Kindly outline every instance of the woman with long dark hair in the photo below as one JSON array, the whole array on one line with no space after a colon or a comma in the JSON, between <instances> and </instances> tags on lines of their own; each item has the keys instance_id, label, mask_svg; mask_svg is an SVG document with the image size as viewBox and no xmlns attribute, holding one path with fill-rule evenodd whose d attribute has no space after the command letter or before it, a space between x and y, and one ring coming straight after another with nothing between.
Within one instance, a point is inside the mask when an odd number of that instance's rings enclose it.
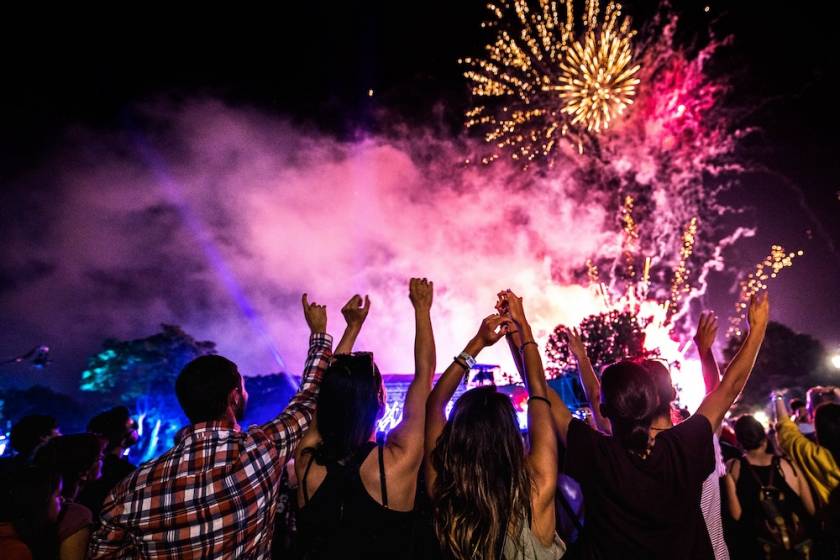
<instances>
[{"instance_id":1,"label":"woman with long dark hair","mask_svg":"<svg viewBox=\"0 0 840 560\"><path fill-rule=\"evenodd\" d=\"M383 445L376 441L376 422L384 412L385 394L381 376L371 353L349 353L369 310L369 301L356 296L342 310L348 324L333 361L324 373L319 394L315 420L300 444L295 459L296 472L299 482L298 547L304 559L405 558L412 544L413 514L418 473L423 455L423 431L426 399L430 391L435 364L435 350L430 315L434 285L425 279L413 278L409 285L409 295L415 311L415 376L406 394L401 422L391 430Z\"/></svg>"},{"instance_id":2,"label":"woman with long dark hair","mask_svg":"<svg viewBox=\"0 0 840 560\"><path fill-rule=\"evenodd\" d=\"M504 312L510 308L511 317L492 315L484 319L477 333L443 374L429 397L426 424L426 484L433 503L435 533L445 556L459 560L479 558L489 560L555 560L563 555L566 548L555 532L554 498L557 479L557 447L550 414L549 393L539 353L522 309L520 298L504 296ZM523 340L519 347L525 365L527 389L529 393L528 422L530 449L526 451L519 429L516 413L508 396L496 392L494 387L481 387L465 392L455 404L447 421L445 409L465 374L469 372L478 353L514 330L522 331Z\"/></svg>"},{"instance_id":3,"label":"woman with long dark hair","mask_svg":"<svg viewBox=\"0 0 840 560\"><path fill-rule=\"evenodd\" d=\"M557 435L566 448L565 473L577 480L582 487L587 518L579 542L581 558L714 559L711 543L699 506L702 484L714 467L713 433L745 384L764 336L769 314L769 303L765 293L752 300L749 310L750 330L738 353L729 365L719 386L709 393L693 416L656 436L651 433L651 423L660 408L657 388L648 372L638 363L625 361L610 365L603 371L600 392L601 412L611 425L612 435L606 435L573 418L564 403L550 392L552 414Z\"/></svg>"}]
</instances>

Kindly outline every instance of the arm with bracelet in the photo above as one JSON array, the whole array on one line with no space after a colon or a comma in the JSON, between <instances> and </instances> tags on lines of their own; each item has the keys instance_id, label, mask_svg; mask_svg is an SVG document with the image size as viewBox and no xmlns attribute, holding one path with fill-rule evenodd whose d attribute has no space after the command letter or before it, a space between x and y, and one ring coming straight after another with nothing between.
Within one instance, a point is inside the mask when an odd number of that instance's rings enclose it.
<instances>
[{"instance_id":1,"label":"arm with bracelet","mask_svg":"<svg viewBox=\"0 0 840 560\"><path fill-rule=\"evenodd\" d=\"M555 392L549 389L546 379L541 357L530 326L525 315L522 299L508 289L500 295L500 307L505 309L516 324L516 331L520 340L518 350L524 373L523 379L529 395L528 408L528 432L530 443L528 461L532 474L533 489L531 498L532 512L531 530L544 543L549 542L555 530L556 522L554 506L558 472L557 435L554 428L552 415L556 401L549 396ZM556 400L571 419L571 415L558 396Z\"/></svg>"},{"instance_id":2,"label":"arm with bracelet","mask_svg":"<svg viewBox=\"0 0 840 560\"><path fill-rule=\"evenodd\" d=\"M425 474L427 489L430 496L434 495L434 485L437 474L431 462L431 454L434 449L446 423L445 409L464 377L472 368L475 364L475 358L483 349L494 344L503 337L513 323L511 319L494 314L487 317L483 320L477 334L467 343L462 352L455 356L432 390L426 402L425 435L424 449L425 461Z\"/></svg>"}]
</instances>

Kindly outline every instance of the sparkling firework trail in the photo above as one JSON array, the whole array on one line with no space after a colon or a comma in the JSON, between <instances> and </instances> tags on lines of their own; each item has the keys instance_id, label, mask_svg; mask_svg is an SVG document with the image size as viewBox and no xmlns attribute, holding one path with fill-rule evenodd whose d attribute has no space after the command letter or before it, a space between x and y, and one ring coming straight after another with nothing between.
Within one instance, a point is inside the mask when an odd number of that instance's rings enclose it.
<instances>
[{"instance_id":1,"label":"sparkling firework trail","mask_svg":"<svg viewBox=\"0 0 840 560\"><path fill-rule=\"evenodd\" d=\"M602 14L599 0L586 0L582 23L583 33L576 38L573 0L539 0L537 9L532 10L528 0L496 0L487 5L492 17L481 25L496 30L495 41L485 46L486 56L482 58L465 58L458 61L470 68L463 75L471 82L476 104L466 112L466 127L481 127L486 142L496 150L480 159L485 165L499 158L502 151L509 151L511 159L526 165L536 158L552 159L563 136L574 143L580 152L590 135L601 132L632 103L636 94L640 65L634 62L632 39L635 35L628 18L621 18L621 4L609 2Z\"/></svg>"},{"instance_id":2,"label":"sparkling firework trail","mask_svg":"<svg viewBox=\"0 0 840 560\"><path fill-rule=\"evenodd\" d=\"M624 232L623 245L623 254L625 262L625 273L626 277L631 278L635 277L635 268L634 263L639 237L637 225L633 215L634 198L629 194L625 198L621 213L622 228Z\"/></svg>"},{"instance_id":3,"label":"sparkling firework trail","mask_svg":"<svg viewBox=\"0 0 840 560\"><path fill-rule=\"evenodd\" d=\"M752 296L762 290L766 290L768 281L777 277L784 268L792 267L794 258L803 255L805 251L787 252L781 245L773 245L769 254L763 260L756 264L753 272L740 282L740 290L739 297L735 304L735 313L730 319L726 338L738 337L742 335L741 326L746 318L747 309Z\"/></svg>"},{"instance_id":4,"label":"sparkling firework trail","mask_svg":"<svg viewBox=\"0 0 840 560\"><path fill-rule=\"evenodd\" d=\"M688 282L689 271L688 266L689 259L693 253L697 230L697 218L693 217L685 228L682 237L682 245L680 249L680 255L678 264L674 271L674 276L671 284L669 306L669 313L673 314L679 309L681 300L684 294L690 292L690 286Z\"/></svg>"}]
</instances>

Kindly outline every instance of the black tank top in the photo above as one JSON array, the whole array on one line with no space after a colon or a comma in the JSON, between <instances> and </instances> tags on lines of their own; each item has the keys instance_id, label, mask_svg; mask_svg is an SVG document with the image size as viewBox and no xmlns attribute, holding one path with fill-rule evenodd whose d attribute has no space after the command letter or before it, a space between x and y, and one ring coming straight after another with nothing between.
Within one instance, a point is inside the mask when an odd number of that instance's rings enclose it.
<instances>
[{"instance_id":1,"label":"black tank top","mask_svg":"<svg viewBox=\"0 0 840 560\"><path fill-rule=\"evenodd\" d=\"M803 525L807 525L809 517L800 498L787 482L784 476L780 457L773 457L771 465L765 466L750 465L743 456L740 460L740 473L736 486L736 491L742 510L740 525L739 552L732 558L757 559L764 559L765 555L757 539L763 535L762 528L765 522L766 516L762 510L760 496L761 488L771 486L777 489L783 497L778 503L783 510L779 512L787 518L791 513L795 514ZM790 535L797 543L802 535ZM791 553L790 558L800 558L795 553Z\"/></svg>"},{"instance_id":2,"label":"black tank top","mask_svg":"<svg viewBox=\"0 0 840 560\"><path fill-rule=\"evenodd\" d=\"M306 480L314 458L310 455L301 483L305 501L298 514L298 531L300 558L308 560L333 559L375 559L410 558L414 541L415 516L413 511L403 512L389 509L382 446L370 441L344 463L326 463L327 475L312 496L308 495ZM380 481L383 505L381 505L370 496L365 488L359 472L360 466L374 448L378 448Z\"/></svg>"}]
</instances>

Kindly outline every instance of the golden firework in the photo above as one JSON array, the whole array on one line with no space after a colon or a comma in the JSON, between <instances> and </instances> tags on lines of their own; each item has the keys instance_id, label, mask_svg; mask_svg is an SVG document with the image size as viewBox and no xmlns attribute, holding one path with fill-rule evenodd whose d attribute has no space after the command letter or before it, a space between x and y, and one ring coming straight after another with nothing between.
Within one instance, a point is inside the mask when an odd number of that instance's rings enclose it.
<instances>
[{"instance_id":1,"label":"golden firework","mask_svg":"<svg viewBox=\"0 0 840 560\"><path fill-rule=\"evenodd\" d=\"M621 220L624 233L623 243L623 255L625 262L625 273L628 278L635 278L635 254L639 239L638 227L633 216L633 211L635 199L630 195L626 195L621 212Z\"/></svg>"},{"instance_id":2,"label":"golden firework","mask_svg":"<svg viewBox=\"0 0 840 560\"><path fill-rule=\"evenodd\" d=\"M633 65L633 54L631 40L633 32L629 30L629 19L616 30L616 12L609 12L613 5L608 5L605 25L599 29L590 29L584 34L583 41L575 41L567 51L566 61L561 63L562 74L560 78L562 85L550 88L557 91L564 103L562 112L571 116L571 125L583 126L588 131L597 133L607 128L612 120L632 104L640 80L635 77L640 68L638 64Z\"/></svg>"},{"instance_id":3,"label":"golden firework","mask_svg":"<svg viewBox=\"0 0 840 560\"><path fill-rule=\"evenodd\" d=\"M587 0L579 27L583 32L576 38L573 0L493 0L487 6L491 16L481 26L495 30L495 39L485 47L486 56L458 60L469 68L464 74L471 83L471 91L477 103L466 112L466 126L482 128L485 141L496 149L480 160L486 164L498 158L501 151L508 151L512 159L526 164L539 156L550 159L560 140L565 137L582 150L586 135L600 133L633 102L638 82L639 65L634 63L632 40L635 35L628 17L621 18L621 4L610 1L602 11L599 0Z\"/></svg>"},{"instance_id":4,"label":"golden firework","mask_svg":"<svg viewBox=\"0 0 840 560\"><path fill-rule=\"evenodd\" d=\"M747 315L750 300L757 292L767 289L769 280L777 277L782 270L793 265L793 259L797 256L802 256L805 251L787 252L781 245L773 245L769 254L763 260L756 264L753 272L740 282L740 294L735 306L735 313L730 319L730 323L727 333L728 338L742 336L741 326Z\"/></svg>"},{"instance_id":5,"label":"golden firework","mask_svg":"<svg viewBox=\"0 0 840 560\"><path fill-rule=\"evenodd\" d=\"M690 284L688 284L688 280L690 272L688 268L688 262L692 254L693 254L697 231L698 221L697 217L693 217L686 226L683 231L682 240L682 245L680 249L680 258L677 266L674 271L674 276L671 284L669 304L669 313L674 314L679 308L679 304L681 299L684 294L690 291Z\"/></svg>"}]
</instances>

